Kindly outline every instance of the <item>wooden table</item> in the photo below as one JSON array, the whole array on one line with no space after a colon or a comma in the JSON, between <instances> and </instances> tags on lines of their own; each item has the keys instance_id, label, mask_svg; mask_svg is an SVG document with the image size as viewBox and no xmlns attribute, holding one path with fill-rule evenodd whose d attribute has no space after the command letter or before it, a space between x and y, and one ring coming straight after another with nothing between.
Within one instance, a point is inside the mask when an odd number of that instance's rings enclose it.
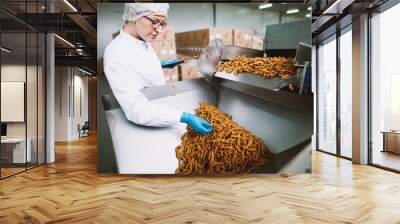
<instances>
[{"instance_id":1,"label":"wooden table","mask_svg":"<svg viewBox=\"0 0 400 224\"><path fill-rule=\"evenodd\" d=\"M383 133L383 148L382 152L390 152L398 154L400 154L400 131L384 131L380 132Z\"/></svg>"}]
</instances>

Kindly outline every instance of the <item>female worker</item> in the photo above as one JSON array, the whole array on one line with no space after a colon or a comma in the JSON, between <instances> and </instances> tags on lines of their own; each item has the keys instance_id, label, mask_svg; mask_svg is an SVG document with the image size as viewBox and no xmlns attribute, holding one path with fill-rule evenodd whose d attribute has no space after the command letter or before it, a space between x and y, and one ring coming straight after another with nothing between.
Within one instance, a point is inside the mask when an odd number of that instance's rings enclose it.
<instances>
[{"instance_id":1,"label":"female worker","mask_svg":"<svg viewBox=\"0 0 400 224\"><path fill-rule=\"evenodd\" d=\"M113 93L120 105L127 119L139 125L163 127L181 122L186 123L192 127L192 129L202 134L206 134L213 130L211 125L206 121L193 114L188 113L150 102L140 90L146 87L161 85L166 83L160 62L150 43L162 32L166 25L166 21L169 5L165 3L126 3L123 18L125 25L121 28L120 33L105 49L104 58L104 71Z\"/></svg>"}]
</instances>

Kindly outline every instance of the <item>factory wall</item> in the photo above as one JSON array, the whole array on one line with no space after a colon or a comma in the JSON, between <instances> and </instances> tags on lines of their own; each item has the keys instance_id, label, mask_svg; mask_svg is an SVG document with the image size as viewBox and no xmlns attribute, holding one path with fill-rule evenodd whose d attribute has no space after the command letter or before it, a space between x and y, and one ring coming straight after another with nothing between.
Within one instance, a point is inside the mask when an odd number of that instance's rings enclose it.
<instances>
[{"instance_id":1,"label":"factory wall","mask_svg":"<svg viewBox=\"0 0 400 224\"><path fill-rule=\"evenodd\" d=\"M295 15L297 14L288 15L284 12L265 11L254 8L245 7L240 5L236 5L231 3L227 4L215 4L215 19L213 13L214 7L212 3L202 3L195 6L194 8L192 3L171 3L169 13L168 24L174 28L176 32L181 32L212 27L216 27L237 29L239 28L254 29L258 35L265 36L265 29L267 25L285 23L297 21L306 19L303 14ZM192 21L191 23L187 23L186 21Z\"/></svg>"},{"instance_id":2,"label":"factory wall","mask_svg":"<svg viewBox=\"0 0 400 224\"><path fill-rule=\"evenodd\" d=\"M249 8L241 6L237 6L232 4L216 4L216 26L221 27L235 29L243 28L256 30L256 33L263 36L265 35L265 29L266 25L275 24L279 24L279 12L269 12L267 13L261 10Z\"/></svg>"},{"instance_id":3,"label":"factory wall","mask_svg":"<svg viewBox=\"0 0 400 224\"><path fill-rule=\"evenodd\" d=\"M256 30L257 34L264 36L266 25L276 24L296 21L300 20L304 20L304 16L290 15L281 14L277 12L266 12L256 9L230 4L215 4L215 19L213 11L214 9L213 3L198 3L194 8L192 3L170 3L170 7L168 21L168 25L174 28L175 32L182 32L213 27L234 28L251 28ZM122 16L124 8L122 4L102 4L108 6L105 10L109 11L108 17L112 17L113 24L110 24L110 29L113 29L114 32L118 32L120 27L122 24ZM186 21L192 21L189 23Z\"/></svg>"},{"instance_id":4,"label":"factory wall","mask_svg":"<svg viewBox=\"0 0 400 224\"><path fill-rule=\"evenodd\" d=\"M196 4L196 7L193 7L193 4L189 3L170 3L170 7L168 20L168 24L174 28L176 32L183 32L193 30L208 28L214 26L213 11L213 3L202 3ZM189 23L186 21L192 21Z\"/></svg>"}]
</instances>

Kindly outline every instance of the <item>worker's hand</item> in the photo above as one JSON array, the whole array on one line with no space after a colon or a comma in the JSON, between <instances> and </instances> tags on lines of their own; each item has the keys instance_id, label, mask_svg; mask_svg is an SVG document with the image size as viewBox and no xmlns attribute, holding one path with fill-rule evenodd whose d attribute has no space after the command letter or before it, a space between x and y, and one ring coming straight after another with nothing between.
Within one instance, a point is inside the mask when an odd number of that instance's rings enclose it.
<instances>
[{"instance_id":1,"label":"worker's hand","mask_svg":"<svg viewBox=\"0 0 400 224\"><path fill-rule=\"evenodd\" d=\"M202 134L206 134L212 131L213 130L211 126L211 124L195 115L188 113L184 112L181 117L181 122L186 123L192 127L192 129Z\"/></svg>"},{"instance_id":2,"label":"worker's hand","mask_svg":"<svg viewBox=\"0 0 400 224\"><path fill-rule=\"evenodd\" d=\"M172 58L162 61L161 62L161 67L164 68L174 68L178 63L176 62L180 61L176 58Z\"/></svg>"}]
</instances>

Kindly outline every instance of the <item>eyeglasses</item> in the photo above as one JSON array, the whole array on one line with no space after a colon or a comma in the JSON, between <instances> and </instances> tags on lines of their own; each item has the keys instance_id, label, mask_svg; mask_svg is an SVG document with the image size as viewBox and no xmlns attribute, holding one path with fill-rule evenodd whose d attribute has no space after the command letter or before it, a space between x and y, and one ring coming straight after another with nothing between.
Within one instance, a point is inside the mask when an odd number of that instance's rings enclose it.
<instances>
[{"instance_id":1,"label":"eyeglasses","mask_svg":"<svg viewBox=\"0 0 400 224\"><path fill-rule=\"evenodd\" d=\"M160 28L160 26L163 30L167 25L168 24L164 21L161 21L157 19L152 18L147 16L142 16L148 19L155 28Z\"/></svg>"}]
</instances>

